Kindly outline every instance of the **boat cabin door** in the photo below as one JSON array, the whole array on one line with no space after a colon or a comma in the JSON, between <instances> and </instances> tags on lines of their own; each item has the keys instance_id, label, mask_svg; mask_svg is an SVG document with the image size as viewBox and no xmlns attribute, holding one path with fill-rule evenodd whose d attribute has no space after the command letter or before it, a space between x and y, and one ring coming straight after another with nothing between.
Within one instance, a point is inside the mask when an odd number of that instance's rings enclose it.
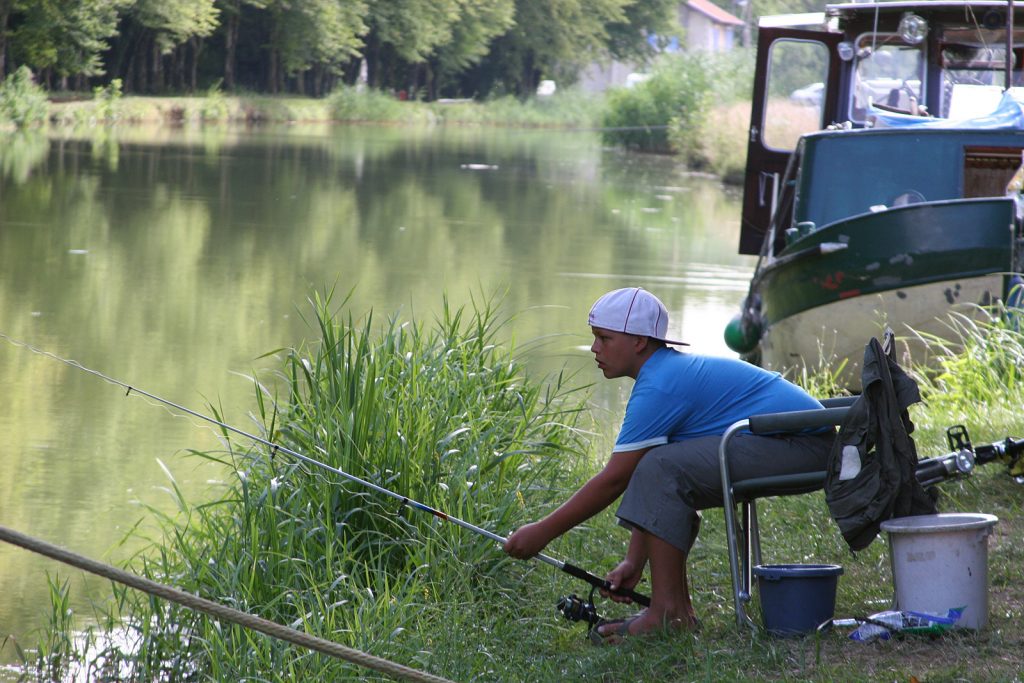
<instances>
[{"instance_id":1,"label":"boat cabin door","mask_svg":"<svg viewBox=\"0 0 1024 683\"><path fill-rule=\"evenodd\" d=\"M739 252L745 254L759 254L774 213L779 211L776 234L776 252L784 243L784 230L791 214L792 186L787 193L785 184L792 185L793 178L784 179L787 165L801 135L822 129L837 119L840 61L836 50L842 34L815 30L762 26L759 30L748 142Z\"/></svg>"}]
</instances>

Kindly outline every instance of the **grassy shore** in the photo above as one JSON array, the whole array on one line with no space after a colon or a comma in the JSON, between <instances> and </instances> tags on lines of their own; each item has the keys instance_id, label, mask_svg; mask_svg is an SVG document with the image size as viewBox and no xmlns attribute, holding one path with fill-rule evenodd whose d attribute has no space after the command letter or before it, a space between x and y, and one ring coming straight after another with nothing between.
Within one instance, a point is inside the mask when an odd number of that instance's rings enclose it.
<instances>
[{"instance_id":1,"label":"grassy shore","mask_svg":"<svg viewBox=\"0 0 1024 683\"><path fill-rule=\"evenodd\" d=\"M110 95L68 95L50 100L49 117L52 126L63 127L102 124L126 125L137 124L198 125L331 122L340 123L374 123L394 125L489 125L555 127L594 127L601 104L600 97L571 91L547 97L521 101L513 97L498 98L484 102L465 100L441 100L433 102L402 101L389 94L377 91L343 88L324 98L259 95L228 95L215 90L200 96L157 97Z\"/></svg>"},{"instance_id":2,"label":"grassy shore","mask_svg":"<svg viewBox=\"0 0 1024 683\"><path fill-rule=\"evenodd\" d=\"M225 492L217 501L180 501L181 515L163 519L166 535L132 565L135 571L364 651L455 680L734 681L1019 681L1024 618L1022 487L997 463L940 486L940 510L993 513L1000 519L989 542L990 615L987 629L863 644L847 639L848 629L837 628L819 638L779 639L734 624L721 511L709 511L690 559L690 580L703 628L695 634L630 639L618 647L596 647L554 609L557 598L574 592L586 596L587 586L542 563L510 561L491 542L225 434L225 451L201 455L224 464ZM528 377L503 338L504 322L491 300L469 310L448 311L430 326L393 320L377 325L316 299L309 315L314 341L283 352L281 377L258 387L254 411L269 438L501 534L544 513L602 466L612 428L593 423L583 392L569 377ZM84 644L103 644L102 632L115 630L129 651L107 649L92 671L122 671L121 680L378 680L377 676L120 589L91 615L69 614L66 584L55 580L52 624L28 659L28 678L61 680L83 660ZM1011 325L952 320L951 343L933 340L937 365L917 370L925 402L910 409L921 457L945 453L945 427L966 423L976 445L1024 434L1019 414L1024 336ZM834 563L843 566L836 606L837 617L862 616L887 608L893 592L886 538L853 556L841 538L819 494L767 501L761 508L763 542L768 563ZM552 544L546 551L602 575L622 557L627 536L608 511ZM629 607L598 602L605 617L628 613Z\"/></svg>"},{"instance_id":3,"label":"grassy shore","mask_svg":"<svg viewBox=\"0 0 1024 683\"><path fill-rule=\"evenodd\" d=\"M92 129L98 126L225 126L275 124L368 124L414 126L462 126L535 127L600 130L605 101L602 96L571 91L561 92L549 97L523 101L509 97L480 102L466 100L427 102L400 101L385 93L346 88L326 98L306 98L287 96L229 96L214 90L202 96L171 97L68 95L50 101L48 118L51 129L60 130ZM694 168L714 173L730 184L742 184L745 161L749 102L718 105L704 120L694 138L700 141L685 161Z\"/></svg>"}]
</instances>

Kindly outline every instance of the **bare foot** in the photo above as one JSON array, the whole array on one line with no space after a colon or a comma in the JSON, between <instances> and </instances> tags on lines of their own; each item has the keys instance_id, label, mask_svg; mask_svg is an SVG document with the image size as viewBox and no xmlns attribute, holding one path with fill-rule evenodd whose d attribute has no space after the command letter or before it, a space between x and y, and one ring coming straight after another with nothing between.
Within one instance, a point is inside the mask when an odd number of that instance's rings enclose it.
<instances>
[{"instance_id":1,"label":"bare foot","mask_svg":"<svg viewBox=\"0 0 1024 683\"><path fill-rule=\"evenodd\" d=\"M597 627L597 633L608 643L618 643L628 636L634 636L652 632L668 630L681 631L695 631L699 626L699 622L695 616L689 615L682 617L667 619L656 617L646 610L621 620L610 621Z\"/></svg>"}]
</instances>

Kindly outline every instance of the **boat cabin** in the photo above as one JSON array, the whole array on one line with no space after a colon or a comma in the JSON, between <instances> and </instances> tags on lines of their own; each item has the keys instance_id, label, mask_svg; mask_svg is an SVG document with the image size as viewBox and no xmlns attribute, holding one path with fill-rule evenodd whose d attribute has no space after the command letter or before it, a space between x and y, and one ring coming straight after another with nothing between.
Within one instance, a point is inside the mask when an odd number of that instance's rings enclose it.
<instances>
[{"instance_id":1,"label":"boat cabin","mask_svg":"<svg viewBox=\"0 0 1024 683\"><path fill-rule=\"evenodd\" d=\"M1024 93L1024 11L1004 2L955 2L930 0L914 2L878 2L828 5L824 13L763 18L760 23L739 251L748 254L782 251L797 224L819 226L846 216L909 202L1005 195L1006 185L1021 164L1024 131L935 132L927 126L903 128L901 117L935 119L939 126L986 115L996 109L1008 89ZM841 185L830 183L833 191L812 196L799 168L812 158L832 170L815 169L815 177L844 178ZM878 141L850 143L844 132L880 127ZM810 132L835 130L806 137ZM764 239L771 230L771 245Z\"/></svg>"}]
</instances>

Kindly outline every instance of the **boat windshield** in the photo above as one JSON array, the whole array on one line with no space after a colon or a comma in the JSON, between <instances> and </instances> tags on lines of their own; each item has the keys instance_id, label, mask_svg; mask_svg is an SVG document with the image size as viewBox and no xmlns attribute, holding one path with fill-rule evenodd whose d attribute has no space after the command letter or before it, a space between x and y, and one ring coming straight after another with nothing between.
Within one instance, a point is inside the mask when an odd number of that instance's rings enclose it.
<instances>
[{"instance_id":1,"label":"boat windshield","mask_svg":"<svg viewBox=\"0 0 1024 683\"><path fill-rule=\"evenodd\" d=\"M952 119L966 118L987 114L999 101L1006 84L1006 30L950 29L944 32L941 46L940 61L942 72L943 96L939 116ZM1024 86L1024 78L1019 66L1021 49L1015 47L1012 57L1012 87ZM1022 36L1015 30L1015 43L1019 44Z\"/></svg>"},{"instance_id":2,"label":"boat windshield","mask_svg":"<svg viewBox=\"0 0 1024 683\"><path fill-rule=\"evenodd\" d=\"M869 103L913 114L921 113L920 106L924 101L924 89L925 43L910 46L896 34L878 33L861 34L855 42L854 92L850 104L849 118L856 123L866 123Z\"/></svg>"}]
</instances>

